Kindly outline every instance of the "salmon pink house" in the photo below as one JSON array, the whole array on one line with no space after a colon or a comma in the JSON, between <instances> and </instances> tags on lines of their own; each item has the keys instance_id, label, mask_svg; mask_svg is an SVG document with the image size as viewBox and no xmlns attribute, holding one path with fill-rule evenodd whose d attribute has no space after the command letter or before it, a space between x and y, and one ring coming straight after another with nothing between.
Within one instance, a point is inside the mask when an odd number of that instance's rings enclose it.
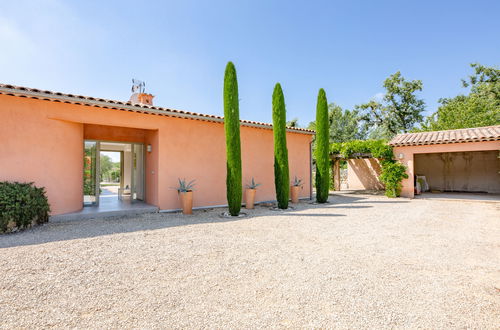
<instances>
[{"instance_id":1,"label":"salmon pink house","mask_svg":"<svg viewBox=\"0 0 500 330\"><path fill-rule=\"evenodd\" d=\"M153 106L151 94L135 93L128 102L117 101L0 84L0 181L34 182L38 186L45 186L53 215L57 215L81 211L85 204L98 207L112 200L115 204L136 202L153 206L161 210L175 210L181 207L175 188L178 184L178 179L195 180L194 207L209 207L226 205L226 156L223 117L189 112ZM250 182L252 178L261 183L255 201L275 200L274 175L273 133L271 124L241 120L241 135L243 184ZM301 178L306 183L300 193L301 198L310 198L312 193L311 176L311 143L314 131L297 128L287 128L287 140L289 156L290 176ZM112 197L105 195L106 187L101 186L99 160L102 152L114 152L119 154L120 172L119 186Z\"/></svg>"}]
</instances>

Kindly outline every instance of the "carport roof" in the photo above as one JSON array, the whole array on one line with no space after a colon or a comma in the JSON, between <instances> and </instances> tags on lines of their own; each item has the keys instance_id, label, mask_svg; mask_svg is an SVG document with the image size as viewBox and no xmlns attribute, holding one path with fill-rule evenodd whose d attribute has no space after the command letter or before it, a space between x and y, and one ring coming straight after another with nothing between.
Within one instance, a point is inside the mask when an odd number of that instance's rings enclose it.
<instances>
[{"instance_id":1,"label":"carport roof","mask_svg":"<svg viewBox=\"0 0 500 330\"><path fill-rule=\"evenodd\" d=\"M413 133L397 134L389 143L390 146L412 146L421 145L444 144L455 143L472 142L493 141L500 140L500 125L483 127L474 128L470 128L451 130L437 131Z\"/></svg>"}]
</instances>

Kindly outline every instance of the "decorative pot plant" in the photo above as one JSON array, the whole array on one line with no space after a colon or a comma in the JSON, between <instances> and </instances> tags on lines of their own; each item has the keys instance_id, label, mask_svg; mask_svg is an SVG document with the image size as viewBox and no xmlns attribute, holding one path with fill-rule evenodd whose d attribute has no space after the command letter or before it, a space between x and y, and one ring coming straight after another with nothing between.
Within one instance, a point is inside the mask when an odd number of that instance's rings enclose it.
<instances>
[{"instance_id":1,"label":"decorative pot plant","mask_svg":"<svg viewBox=\"0 0 500 330\"><path fill-rule=\"evenodd\" d=\"M252 178L251 183L247 185L246 184L245 197L246 205L246 209L253 209L255 200L256 188L261 185L260 183L256 183L253 177Z\"/></svg>"},{"instance_id":2,"label":"decorative pot plant","mask_svg":"<svg viewBox=\"0 0 500 330\"><path fill-rule=\"evenodd\" d=\"M303 183L301 179L299 179L295 176L293 183L292 181L291 192L291 199L292 203L298 203L299 201L299 190L302 189Z\"/></svg>"},{"instance_id":3,"label":"decorative pot plant","mask_svg":"<svg viewBox=\"0 0 500 330\"><path fill-rule=\"evenodd\" d=\"M183 214L192 214L193 196L193 188L195 184L194 183L195 179L187 183L185 179L178 179L180 185L176 188L182 205Z\"/></svg>"}]
</instances>

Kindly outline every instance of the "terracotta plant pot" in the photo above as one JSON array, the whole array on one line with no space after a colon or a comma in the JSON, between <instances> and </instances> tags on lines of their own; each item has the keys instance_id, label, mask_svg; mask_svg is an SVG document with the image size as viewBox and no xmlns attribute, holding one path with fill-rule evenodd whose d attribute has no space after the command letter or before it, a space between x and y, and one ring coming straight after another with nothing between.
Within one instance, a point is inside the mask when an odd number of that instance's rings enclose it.
<instances>
[{"instance_id":1,"label":"terracotta plant pot","mask_svg":"<svg viewBox=\"0 0 500 330\"><path fill-rule=\"evenodd\" d=\"M192 214L193 197L193 193L192 191L189 191L185 192L179 192L179 196L180 198L183 211L183 214Z\"/></svg>"},{"instance_id":2,"label":"terracotta plant pot","mask_svg":"<svg viewBox=\"0 0 500 330\"><path fill-rule=\"evenodd\" d=\"M255 200L256 189L252 189L248 188L245 191L245 197L246 205L246 209L253 209Z\"/></svg>"},{"instance_id":3,"label":"terracotta plant pot","mask_svg":"<svg viewBox=\"0 0 500 330\"><path fill-rule=\"evenodd\" d=\"M291 199L292 203L298 203L299 201L299 191L301 187L299 186L292 186L291 189Z\"/></svg>"}]
</instances>

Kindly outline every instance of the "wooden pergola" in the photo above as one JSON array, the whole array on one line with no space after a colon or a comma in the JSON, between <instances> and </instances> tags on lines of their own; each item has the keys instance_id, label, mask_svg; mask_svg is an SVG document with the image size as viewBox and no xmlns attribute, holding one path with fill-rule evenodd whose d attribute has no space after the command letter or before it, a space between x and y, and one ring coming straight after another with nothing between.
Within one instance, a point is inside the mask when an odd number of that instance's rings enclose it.
<instances>
[{"instance_id":1,"label":"wooden pergola","mask_svg":"<svg viewBox=\"0 0 500 330\"><path fill-rule=\"evenodd\" d=\"M332 154L331 153L330 158L332 161L332 170L333 176L332 174L333 186L335 191L340 191L340 161L352 159L361 159L374 158L371 153L354 153L347 157L342 156L344 155L338 154Z\"/></svg>"}]
</instances>

